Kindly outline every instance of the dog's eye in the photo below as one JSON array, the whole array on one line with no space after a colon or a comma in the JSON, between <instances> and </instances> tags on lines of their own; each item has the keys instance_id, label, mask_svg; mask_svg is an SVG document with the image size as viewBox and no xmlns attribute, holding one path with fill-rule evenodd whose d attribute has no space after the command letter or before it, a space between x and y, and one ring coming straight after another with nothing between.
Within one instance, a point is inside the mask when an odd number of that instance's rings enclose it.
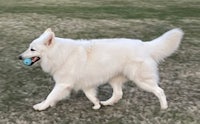
<instances>
[{"instance_id":1,"label":"dog's eye","mask_svg":"<svg viewBox=\"0 0 200 124\"><path fill-rule=\"evenodd\" d=\"M29 50L33 51L37 51L35 49L32 48Z\"/></svg>"}]
</instances>

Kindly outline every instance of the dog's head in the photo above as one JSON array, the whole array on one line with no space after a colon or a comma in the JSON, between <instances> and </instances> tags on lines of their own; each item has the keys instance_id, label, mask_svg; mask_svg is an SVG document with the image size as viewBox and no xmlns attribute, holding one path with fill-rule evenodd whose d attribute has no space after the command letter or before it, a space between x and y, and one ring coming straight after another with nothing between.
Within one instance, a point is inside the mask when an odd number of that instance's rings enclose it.
<instances>
[{"instance_id":1,"label":"dog's head","mask_svg":"<svg viewBox=\"0 0 200 124\"><path fill-rule=\"evenodd\" d=\"M55 36L51 29L49 27L40 37L32 41L32 43L30 44L28 49L19 56L19 59L22 60L26 58L31 58L32 63L30 64L32 65L37 62L41 59L42 59L42 57L47 49L53 45Z\"/></svg>"}]
</instances>

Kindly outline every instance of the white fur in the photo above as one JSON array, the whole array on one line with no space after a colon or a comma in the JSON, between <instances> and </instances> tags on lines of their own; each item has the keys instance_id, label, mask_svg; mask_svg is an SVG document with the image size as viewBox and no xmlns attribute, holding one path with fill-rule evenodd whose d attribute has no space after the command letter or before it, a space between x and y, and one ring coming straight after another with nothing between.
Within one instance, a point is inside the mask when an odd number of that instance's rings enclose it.
<instances>
[{"instance_id":1,"label":"white fur","mask_svg":"<svg viewBox=\"0 0 200 124\"><path fill-rule=\"evenodd\" d=\"M141 40L120 38L112 39L103 39L83 40L79 40L67 39L55 37L51 29L47 29L41 36L33 41L30 45L29 49L22 54L21 57L26 58L36 56L41 57L41 66L44 71L52 75L56 83L54 88L47 98L42 102L33 106L34 110L44 110L50 106L54 106L57 102L70 95L71 90L82 90L88 98L94 105L93 109L98 109L101 107L100 103L103 105L112 105L122 98L122 87L123 83L129 80L133 81L141 88L147 91L155 94L158 98L162 109L166 109L168 107L166 99L164 92L158 85L159 77L158 78L157 64L159 61L172 54L178 47L184 33L179 29L174 29L166 33L160 37L150 42L142 42ZM99 101L96 96L96 88L107 82L113 87L113 94L111 98L106 101ZM37 51L30 51L31 48L35 49Z\"/></svg>"}]
</instances>

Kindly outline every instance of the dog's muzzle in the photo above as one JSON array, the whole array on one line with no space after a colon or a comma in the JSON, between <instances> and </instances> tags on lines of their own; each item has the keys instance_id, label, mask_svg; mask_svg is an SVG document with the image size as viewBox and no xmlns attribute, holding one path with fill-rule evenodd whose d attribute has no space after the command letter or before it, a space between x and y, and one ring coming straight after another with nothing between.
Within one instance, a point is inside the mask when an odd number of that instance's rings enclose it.
<instances>
[{"instance_id":1,"label":"dog's muzzle","mask_svg":"<svg viewBox=\"0 0 200 124\"><path fill-rule=\"evenodd\" d=\"M21 60L24 58L20 55L18 58Z\"/></svg>"},{"instance_id":2,"label":"dog's muzzle","mask_svg":"<svg viewBox=\"0 0 200 124\"><path fill-rule=\"evenodd\" d=\"M36 57L31 57L31 64L29 66L33 65L35 63L40 60L40 57L34 56ZM20 55L18 58L21 60L24 60L24 58Z\"/></svg>"}]
</instances>

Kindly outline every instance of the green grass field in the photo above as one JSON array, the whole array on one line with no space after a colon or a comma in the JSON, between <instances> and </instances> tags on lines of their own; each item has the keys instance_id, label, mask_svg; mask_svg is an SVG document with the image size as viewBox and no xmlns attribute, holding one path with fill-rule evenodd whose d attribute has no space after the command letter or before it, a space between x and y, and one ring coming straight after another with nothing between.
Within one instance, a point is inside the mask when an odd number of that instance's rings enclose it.
<instances>
[{"instance_id":1,"label":"green grass field","mask_svg":"<svg viewBox=\"0 0 200 124\"><path fill-rule=\"evenodd\" d=\"M49 124L53 123L58 124L148 124L199 124L200 120L200 25L200 0L169 0L165 1L151 0L58 0L28 0L0 0L0 89L0 124ZM127 82L123 89L124 93L123 99L114 106L104 107L97 111L91 109L92 105L82 92L73 93L70 99L59 102L56 106L45 111L39 112L33 110L32 106L45 98L51 90L54 84L52 78L41 70L39 66L26 67L17 59L18 55L26 49L31 41L40 35L43 31L50 27L55 32L56 36L78 39L105 38L113 38L120 37L141 39L145 41L152 40L168 30L176 27L183 28L185 35L182 44L177 52L160 64L159 68L160 72L160 85L165 91L169 104L169 108L164 111L160 111L159 101L153 94L145 92L137 87L131 82ZM110 86L104 85L99 88L99 99L104 100L110 97L112 92Z\"/></svg>"}]
</instances>

